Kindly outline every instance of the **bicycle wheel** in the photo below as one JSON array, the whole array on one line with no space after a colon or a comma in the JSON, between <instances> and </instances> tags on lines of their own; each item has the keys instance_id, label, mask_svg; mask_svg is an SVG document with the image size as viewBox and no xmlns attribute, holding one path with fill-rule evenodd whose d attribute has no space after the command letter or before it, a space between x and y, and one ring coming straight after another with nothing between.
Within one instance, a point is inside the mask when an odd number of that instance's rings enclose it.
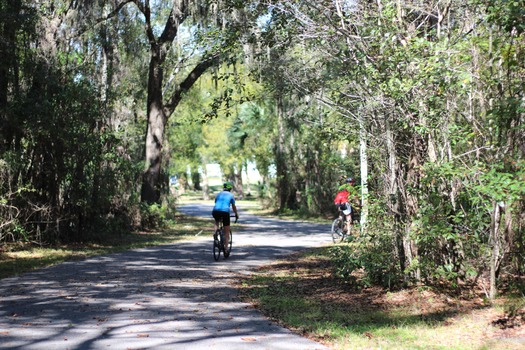
<instances>
[{"instance_id":1,"label":"bicycle wheel","mask_svg":"<svg viewBox=\"0 0 525 350\"><path fill-rule=\"evenodd\" d=\"M343 229L343 222L341 218L338 218L333 221L331 231L333 242L333 243L337 243L341 242L344 238Z\"/></svg>"},{"instance_id":2,"label":"bicycle wheel","mask_svg":"<svg viewBox=\"0 0 525 350\"><path fill-rule=\"evenodd\" d=\"M230 227L229 242L228 247L224 247L228 249L225 249L224 252L224 257L227 258L228 258L231 252L232 246L232 231Z\"/></svg>"},{"instance_id":3,"label":"bicycle wheel","mask_svg":"<svg viewBox=\"0 0 525 350\"><path fill-rule=\"evenodd\" d=\"M220 244L221 244L219 239L220 239L219 231L217 231L214 236L213 249L213 253L214 259L217 261L219 259L220 255Z\"/></svg>"}]
</instances>

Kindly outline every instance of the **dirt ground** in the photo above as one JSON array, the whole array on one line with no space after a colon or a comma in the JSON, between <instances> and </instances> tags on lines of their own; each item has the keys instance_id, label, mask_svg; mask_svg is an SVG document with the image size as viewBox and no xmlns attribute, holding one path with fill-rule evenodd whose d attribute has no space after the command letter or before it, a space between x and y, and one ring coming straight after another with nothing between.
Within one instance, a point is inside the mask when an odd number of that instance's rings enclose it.
<instances>
[{"instance_id":1,"label":"dirt ground","mask_svg":"<svg viewBox=\"0 0 525 350\"><path fill-rule=\"evenodd\" d=\"M288 287L297 294L307 299L318 300L324 305L334 308L343 313L353 314L357 312L362 313L376 311L401 310L423 318L427 317L438 320L440 326L451 327L454 331L463 332L457 327L464 327L461 319L467 317L484 327L485 331L481 334L471 333L464 336L478 342L481 336L485 343L493 339L513 339L525 347L525 311L522 305L509 314L505 298L500 298L490 305L487 301L482 290L476 291L470 288L450 293L419 287L392 291L388 291L380 287L356 288L355 284L345 282L338 278L334 277L332 265L329 260L294 254L287 259L271 265L259 268L258 273L281 275L293 275L297 285ZM303 334L315 340L326 343L325 339L320 338L313 334ZM261 309L265 307L258 305Z\"/></svg>"}]
</instances>

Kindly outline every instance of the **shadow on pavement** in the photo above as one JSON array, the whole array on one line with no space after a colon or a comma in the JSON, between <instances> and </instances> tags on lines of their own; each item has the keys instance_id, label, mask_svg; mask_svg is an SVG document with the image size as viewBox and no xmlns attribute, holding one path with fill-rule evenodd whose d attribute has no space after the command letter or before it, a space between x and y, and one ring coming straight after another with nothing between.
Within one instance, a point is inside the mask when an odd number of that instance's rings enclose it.
<instances>
[{"instance_id":1,"label":"shadow on pavement","mask_svg":"<svg viewBox=\"0 0 525 350\"><path fill-rule=\"evenodd\" d=\"M241 213L243 229L237 232L234 225L234 244L231 258L217 261L213 259L211 234L194 241L141 249L62 264L16 277L2 280L0 288L0 349L135 349L218 348L239 349L251 348L292 349L321 349L325 347L294 334L267 320L249 305L238 301L236 291L229 282L236 275L267 263L285 254L329 242L328 226L264 219ZM185 214L211 212L211 207L188 206L180 209Z\"/></svg>"}]
</instances>

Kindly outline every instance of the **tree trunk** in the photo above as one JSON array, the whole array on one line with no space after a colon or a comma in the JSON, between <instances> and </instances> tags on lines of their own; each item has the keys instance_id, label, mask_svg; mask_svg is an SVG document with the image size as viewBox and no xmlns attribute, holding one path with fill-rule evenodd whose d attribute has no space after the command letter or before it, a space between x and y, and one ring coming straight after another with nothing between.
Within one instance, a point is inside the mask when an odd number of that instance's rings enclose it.
<instances>
[{"instance_id":1,"label":"tree trunk","mask_svg":"<svg viewBox=\"0 0 525 350\"><path fill-rule=\"evenodd\" d=\"M7 112L8 95L10 91L15 94L14 98L18 98L19 85L18 78L19 74L17 54L17 43L16 38L17 24L11 19L19 18L21 9L21 1L9 1L5 6L3 15L10 13L10 16L5 16L0 24L0 36L3 42L0 46L0 55L2 62L0 65L0 135L4 137L0 141L0 152L10 148L15 138L14 128Z\"/></svg>"},{"instance_id":2,"label":"tree trunk","mask_svg":"<svg viewBox=\"0 0 525 350\"><path fill-rule=\"evenodd\" d=\"M191 175L193 190L195 191L199 191L202 189L201 184L201 175L198 168L194 166L192 166L191 169Z\"/></svg>"},{"instance_id":3,"label":"tree trunk","mask_svg":"<svg viewBox=\"0 0 525 350\"><path fill-rule=\"evenodd\" d=\"M367 142L365 126L364 120L363 113L359 113L359 127L360 155L361 197L361 203L362 205L360 222L361 232L362 235L366 233L366 226L368 214L368 173L367 150Z\"/></svg>"},{"instance_id":4,"label":"tree trunk","mask_svg":"<svg viewBox=\"0 0 525 350\"><path fill-rule=\"evenodd\" d=\"M489 297L492 301L496 297L497 293L497 271L498 265L500 258L500 240L499 236L500 228L500 219L501 215L499 203L495 202L494 204L492 216L492 222L490 236L490 242L492 246L491 252L490 267L490 286Z\"/></svg>"},{"instance_id":5,"label":"tree trunk","mask_svg":"<svg viewBox=\"0 0 525 350\"><path fill-rule=\"evenodd\" d=\"M246 179L246 190L248 198L250 195L251 197L251 192L250 179L248 162L246 160L243 165L244 171L245 169Z\"/></svg>"},{"instance_id":6,"label":"tree trunk","mask_svg":"<svg viewBox=\"0 0 525 350\"><path fill-rule=\"evenodd\" d=\"M162 148L164 141L164 130L168 119L182 99L183 93L189 90L204 72L211 66L218 62L218 55L212 55L202 58L199 62L180 84L175 89L168 101L164 104L163 93L163 65L170 47L177 36L180 26L189 15L187 2L175 2L173 6L162 33L157 39L154 35L154 26L151 22L149 5L147 1L145 7L139 6L146 19L146 30L150 45L150 61L148 81L147 116L147 128L145 144L145 169L143 174L141 194L141 201L151 204L160 202L161 189L163 186L161 168L162 170Z\"/></svg>"},{"instance_id":7,"label":"tree trunk","mask_svg":"<svg viewBox=\"0 0 525 350\"><path fill-rule=\"evenodd\" d=\"M206 162L203 162L202 171L202 187L203 199L205 200L209 200L210 198L209 183L206 165Z\"/></svg>"},{"instance_id":8,"label":"tree trunk","mask_svg":"<svg viewBox=\"0 0 525 350\"><path fill-rule=\"evenodd\" d=\"M244 189L242 177L242 171L243 169L242 162L238 162L238 163L234 168L234 181L236 188L237 194L237 198L240 199L244 199Z\"/></svg>"},{"instance_id":9,"label":"tree trunk","mask_svg":"<svg viewBox=\"0 0 525 350\"><path fill-rule=\"evenodd\" d=\"M162 98L162 88L163 76L162 63L153 52L152 57L150 62L148 90L147 115L147 130L145 146L145 169L143 174L143 178L141 194L141 201L151 204L160 202L160 189L161 185L160 181L161 175L162 151L162 147L164 139L164 131L167 119L163 109Z\"/></svg>"},{"instance_id":10,"label":"tree trunk","mask_svg":"<svg viewBox=\"0 0 525 350\"><path fill-rule=\"evenodd\" d=\"M287 207L289 190L289 185L287 175L288 171L286 163L285 150L285 133L283 104L282 100L279 96L277 99L277 110L278 126L277 124L278 132L278 140L275 151L276 166L277 184L277 190L279 198L279 204L281 210Z\"/></svg>"}]
</instances>

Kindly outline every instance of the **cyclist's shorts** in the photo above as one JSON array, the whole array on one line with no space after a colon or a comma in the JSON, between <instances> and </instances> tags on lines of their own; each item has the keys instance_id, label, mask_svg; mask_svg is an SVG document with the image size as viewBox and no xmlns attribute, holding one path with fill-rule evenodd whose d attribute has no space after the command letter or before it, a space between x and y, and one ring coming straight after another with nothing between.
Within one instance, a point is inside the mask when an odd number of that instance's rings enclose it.
<instances>
[{"instance_id":1,"label":"cyclist's shorts","mask_svg":"<svg viewBox=\"0 0 525 350\"><path fill-rule=\"evenodd\" d=\"M216 221L219 221L221 217L222 218L224 227L225 226L230 226L230 213L228 212L216 211L212 211L212 215Z\"/></svg>"},{"instance_id":2,"label":"cyclist's shorts","mask_svg":"<svg viewBox=\"0 0 525 350\"><path fill-rule=\"evenodd\" d=\"M343 203L338 205L339 210L341 210L342 211L344 215L349 215L352 211L351 205L348 203Z\"/></svg>"}]
</instances>

